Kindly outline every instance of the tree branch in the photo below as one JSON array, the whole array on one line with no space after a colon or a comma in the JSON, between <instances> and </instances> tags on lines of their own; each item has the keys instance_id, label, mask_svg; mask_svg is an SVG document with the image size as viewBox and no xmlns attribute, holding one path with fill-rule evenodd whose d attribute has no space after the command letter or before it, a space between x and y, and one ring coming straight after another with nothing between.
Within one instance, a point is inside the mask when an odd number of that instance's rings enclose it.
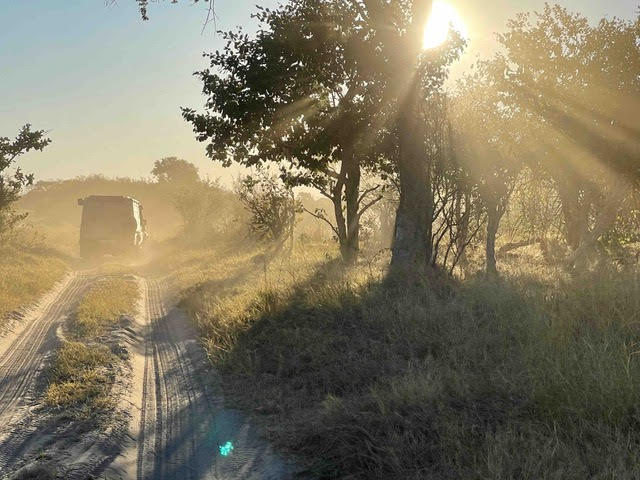
<instances>
[{"instance_id":1,"label":"tree branch","mask_svg":"<svg viewBox=\"0 0 640 480\"><path fill-rule=\"evenodd\" d=\"M358 219L370 208L383 199L383 195L380 195L374 199L363 206L357 215Z\"/></svg>"},{"instance_id":2,"label":"tree branch","mask_svg":"<svg viewBox=\"0 0 640 480\"><path fill-rule=\"evenodd\" d=\"M335 234L339 237L339 233L337 227L336 227L324 216L320 214L313 212L309 210L305 207L303 205L303 210L312 216L327 223Z\"/></svg>"}]
</instances>

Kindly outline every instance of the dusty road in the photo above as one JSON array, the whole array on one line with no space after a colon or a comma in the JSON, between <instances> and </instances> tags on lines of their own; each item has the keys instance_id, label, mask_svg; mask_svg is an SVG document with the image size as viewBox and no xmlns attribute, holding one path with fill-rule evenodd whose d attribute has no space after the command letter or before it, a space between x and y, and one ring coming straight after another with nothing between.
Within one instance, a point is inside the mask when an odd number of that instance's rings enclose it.
<instances>
[{"instance_id":1,"label":"dusty road","mask_svg":"<svg viewBox=\"0 0 640 480\"><path fill-rule=\"evenodd\" d=\"M75 304L90 283L90 279L85 276L69 275L37 304L25 313L24 318L13 326L0 340L0 475L8 471L28 447L31 407L37 404L41 377L53 351L58 343L56 331L73 308Z\"/></svg>"},{"instance_id":2,"label":"dusty road","mask_svg":"<svg viewBox=\"0 0 640 480\"><path fill-rule=\"evenodd\" d=\"M83 479L89 476L111 479L172 480L238 480L242 479L283 480L294 477L294 467L275 453L240 412L224 408L222 395L194 331L184 313L168 304L161 284L153 280L137 278L142 294L138 314L127 338L131 367L118 399L127 419L123 428L104 433L86 432L70 436L68 426L48 423L43 418L41 402L47 368L58 344L61 329L79 299L98 277L94 275L75 273L67 278L40 301L10 333L0 340L0 479L9 478L21 468L32 467L43 457L49 457L56 465L56 473L60 478Z\"/></svg>"}]
</instances>

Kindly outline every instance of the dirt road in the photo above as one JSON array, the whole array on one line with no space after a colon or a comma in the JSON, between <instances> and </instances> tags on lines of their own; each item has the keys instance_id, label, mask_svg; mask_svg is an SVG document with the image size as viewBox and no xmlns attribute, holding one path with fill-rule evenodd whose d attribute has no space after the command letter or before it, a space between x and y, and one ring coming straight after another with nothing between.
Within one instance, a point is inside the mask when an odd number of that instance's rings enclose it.
<instances>
[{"instance_id":1,"label":"dirt road","mask_svg":"<svg viewBox=\"0 0 640 480\"><path fill-rule=\"evenodd\" d=\"M41 456L58 457L56 472L62 478L86 478L90 475L108 479L173 480L238 480L242 479L281 480L294 477L294 467L275 453L240 412L224 408L220 389L189 321L181 310L171 307L161 284L153 280L138 278L142 294L139 313L132 328L137 333L128 337L131 367L120 405L128 414L129 420L124 432L111 432L111 439L101 435L81 434L73 445L68 437L58 438L65 429L48 425L38 418L46 368L58 343L57 333L81 296L97 277L76 272L66 279L24 318L17 330L0 340L0 479L9 478L19 468L36 464Z\"/></svg>"},{"instance_id":2,"label":"dirt road","mask_svg":"<svg viewBox=\"0 0 640 480\"><path fill-rule=\"evenodd\" d=\"M31 408L37 403L39 380L49 359L57 344L56 329L60 326L90 282L90 277L74 274L68 276L39 302L24 314L24 318L0 339L0 473L7 471L20 456L25 445L23 441L28 425Z\"/></svg>"}]
</instances>

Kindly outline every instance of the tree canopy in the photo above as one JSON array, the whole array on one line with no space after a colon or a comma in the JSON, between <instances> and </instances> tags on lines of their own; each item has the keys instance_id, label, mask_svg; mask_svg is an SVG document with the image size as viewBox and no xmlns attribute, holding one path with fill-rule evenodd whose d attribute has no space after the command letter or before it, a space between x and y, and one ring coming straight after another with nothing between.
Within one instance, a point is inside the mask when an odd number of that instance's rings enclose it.
<instances>
[{"instance_id":1,"label":"tree canopy","mask_svg":"<svg viewBox=\"0 0 640 480\"><path fill-rule=\"evenodd\" d=\"M224 50L209 54L211 68L197 73L203 83L203 92L207 98L204 113L188 108L183 109L184 118L192 123L198 140L206 142L208 156L227 165L236 162L249 167L273 162L278 165L282 178L291 185L306 185L314 187L334 203L334 227L345 257L352 259L357 255L359 219L380 196L378 188L359 190L362 174L384 177L395 171L397 149L381 148L385 144L394 144L393 137L398 131L396 127L397 98L403 94L398 88L397 59L407 54L401 47L404 29L411 20L411 2L400 2L394 7L383 2L301 0L288 2L274 10L259 7L256 15L261 27L254 37L239 30L223 33L226 43ZM422 57L419 72L408 72L409 76L420 77L420 86L429 89L441 84L446 74L446 67L460 51L460 41ZM393 27L394 35L380 32ZM397 24L389 24L387 18L397 18Z\"/></svg>"},{"instance_id":2,"label":"tree canopy","mask_svg":"<svg viewBox=\"0 0 640 480\"><path fill-rule=\"evenodd\" d=\"M156 181L163 183L170 183L176 185L186 185L195 183L200 180L197 167L188 161L174 157L167 157L155 161L151 172Z\"/></svg>"},{"instance_id":3,"label":"tree canopy","mask_svg":"<svg viewBox=\"0 0 640 480\"><path fill-rule=\"evenodd\" d=\"M333 202L332 216L321 210L308 213L331 224L346 262L354 262L359 248L359 229L364 214L383 197L383 189L392 186L397 207L392 262L405 272L440 263L454 265L484 221L488 266L495 262L495 239L502 217L509 212L512 193L522 187L524 175L555 190L544 197L560 206L566 243L573 250L598 238L617 221L617 210L640 177L637 117L639 91L640 49L638 20L605 19L594 25L563 7L547 5L541 13L518 15L498 38L504 50L487 60L482 61L449 92L444 87L450 65L464 49L464 40L453 31L443 46L423 50L423 34L431 3L427 0L387 2L380 0L290 0L275 9L257 7L258 32L252 36L240 29L222 33L226 46L208 55L210 67L198 73L206 100L203 109L182 108L184 118L192 124L197 139L205 143L208 156L226 166L236 163L249 167L277 166L281 177L289 186L311 186Z\"/></svg>"}]
</instances>

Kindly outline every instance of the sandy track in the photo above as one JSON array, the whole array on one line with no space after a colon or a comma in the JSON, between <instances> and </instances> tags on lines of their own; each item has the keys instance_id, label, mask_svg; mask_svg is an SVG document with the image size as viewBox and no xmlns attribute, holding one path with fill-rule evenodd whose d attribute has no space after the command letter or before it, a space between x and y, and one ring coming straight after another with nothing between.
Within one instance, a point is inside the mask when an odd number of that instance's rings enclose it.
<instances>
[{"instance_id":1,"label":"sandy track","mask_svg":"<svg viewBox=\"0 0 640 480\"><path fill-rule=\"evenodd\" d=\"M127 412L130 422L121 433L95 432L77 433L73 423L61 424L39 409L45 379L43 373L59 343L59 330L84 293L101 276L85 273L71 274L47 295L29 312L10 334L0 339L0 478L4 478L26 465L38 464L38 456L45 452L65 478L84 479L90 476L111 479L168 480L286 480L294 477L294 466L274 453L258 432L240 412L226 408L214 372L197 340L197 333L183 312L169 305L161 285L153 280L137 279L142 292L138 315L124 342L130 352L131 370L121 381L119 411Z\"/></svg>"},{"instance_id":2,"label":"sandy track","mask_svg":"<svg viewBox=\"0 0 640 480\"><path fill-rule=\"evenodd\" d=\"M140 480L199 480L203 479L228 480L244 479L281 480L293 477L293 468L275 454L239 412L223 408L220 390L213 384L211 367L206 363L201 346L196 342L197 335L182 311L168 308L163 299L164 295L161 287L156 281L144 281L148 320L148 332L146 340L142 406L138 442L136 477Z\"/></svg>"},{"instance_id":3,"label":"sandy track","mask_svg":"<svg viewBox=\"0 0 640 480\"><path fill-rule=\"evenodd\" d=\"M15 430L21 429L17 426L28 418L30 407L34 405L39 375L57 344L56 330L62 323L91 281L90 277L82 275L69 275L37 305L28 312L16 329L0 341L0 472L4 471L16 459L17 449L20 444L15 438Z\"/></svg>"}]
</instances>

